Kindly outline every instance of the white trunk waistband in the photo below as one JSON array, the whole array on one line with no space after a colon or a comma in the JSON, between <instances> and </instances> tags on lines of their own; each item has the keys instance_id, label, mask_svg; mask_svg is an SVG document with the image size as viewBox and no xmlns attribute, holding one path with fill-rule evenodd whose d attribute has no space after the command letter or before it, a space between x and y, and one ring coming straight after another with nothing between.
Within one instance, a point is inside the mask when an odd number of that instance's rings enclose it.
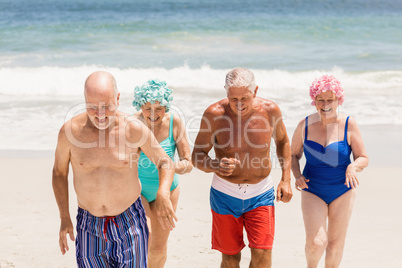
<instances>
[{"instance_id":1,"label":"white trunk waistband","mask_svg":"<svg viewBox=\"0 0 402 268\"><path fill-rule=\"evenodd\" d=\"M256 184L240 184L232 183L226 180L221 178L215 174L214 174L211 187L212 186L214 189L233 197L245 200L245 199L249 199L257 196L270 190L273 186L273 181L270 175L258 183Z\"/></svg>"}]
</instances>

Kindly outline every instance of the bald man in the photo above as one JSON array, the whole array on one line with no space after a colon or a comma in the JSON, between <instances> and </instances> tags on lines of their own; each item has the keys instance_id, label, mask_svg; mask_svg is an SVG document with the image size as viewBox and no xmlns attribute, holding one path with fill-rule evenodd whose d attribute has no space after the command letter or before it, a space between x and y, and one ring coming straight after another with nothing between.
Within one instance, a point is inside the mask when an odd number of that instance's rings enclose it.
<instances>
[{"instance_id":1,"label":"bald man","mask_svg":"<svg viewBox=\"0 0 402 268\"><path fill-rule=\"evenodd\" d=\"M155 203L159 222L164 229L173 229L177 220L170 199L170 186L173 180L174 172L173 163L158 143L149 128L139 121L129 117L118 110L120 94L117 89L114 77L110 73L98 71L93 73L86 79L84 92L86 105L86 112L80 114L65 123L59 132L53 171L53 188L60 213L61 222L59 243L62 254L69 250L66 236L68 234L71 240L76 242L76 254L78 267L147 267L148 232L145 214L140 198L141 186L138 176L137 162L141 150L153 161L158 168L160 184ZM77 228L77 238L74 237L73 226L69 212L68 189L68 173L70 162L72 167L74 186L78 201Z\"/></svg>"}]
</instances>

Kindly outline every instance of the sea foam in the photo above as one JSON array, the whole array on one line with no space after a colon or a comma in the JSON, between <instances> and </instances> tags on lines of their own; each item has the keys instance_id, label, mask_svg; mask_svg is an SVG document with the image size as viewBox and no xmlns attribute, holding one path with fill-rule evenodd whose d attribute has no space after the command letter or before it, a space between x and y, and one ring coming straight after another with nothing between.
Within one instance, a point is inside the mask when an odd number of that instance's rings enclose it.
<instances>
[{"instance_id":1,"label":"sea foam","mask_svg":"<svg viewBox=\"0 0 402 268\"><path fill-rule=\"evenodd\" d=\"M152 78L166 80L169 87L173 89L174 98L171 109L183 117L191 142L195 139L203 111L210 105L227 96L224 87L225 76L228 70L211 68L206 65L197 69L192 69L187 66L170 69L159 68L137 69L123 69L98 66L86 66L70 68L52 67L26 68L0 68L0 78L2 85L0 92L0 116L4 127L0 129L0 149L54 149L58 131L65 122L78 113L85 111L83 92L85 79L92 71L105 70L115 75L120 93L120 110L129 114L136 112L132 105L134 87ZM292 72L280 70L269 70L253 69L259 89L257 95L272 100L278 104L281 109L285 124L289 128L294 128L300 120L307 115L315 112L315 107L310 105L309 87L314 79L323 74L332 74L341 81L346 93L345 103L339 108L340 112L353 116L360 125L376 125L380 124L402 125L402 111L401 107L402 93L402 71L384 71L353 73L335 67L330 70L317 70L301 72Z\"/></svg>"}]
</instances>

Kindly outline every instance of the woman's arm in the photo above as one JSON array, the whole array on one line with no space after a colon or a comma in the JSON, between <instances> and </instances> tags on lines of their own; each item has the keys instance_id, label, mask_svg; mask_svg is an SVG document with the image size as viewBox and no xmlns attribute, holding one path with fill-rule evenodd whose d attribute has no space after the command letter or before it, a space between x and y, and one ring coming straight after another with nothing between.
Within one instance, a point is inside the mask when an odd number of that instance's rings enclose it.
<instances>
[{"instance_id":1,"label":"woman's arm","mask_svg":"<svg viewBox=\"0 0 402 268\"><path fill-rule=\"evenodd\" d=\"M191 160L191 151L185 127L180 117L177 115L172 114L171 116L174 116L173 128L173 133L176 144L179 157L180 161L175 163L175 173L180 174L185 174L190 172L193 168Z\"/></svg>"},{"instance_id":2,"label":"woman's arm","mask_svg":"<svg viewBox=\"0 0 402 268\"><path fill-rule=\"evenodd\" d=\"M355 120L350 117L348 124L348 129L349 129L347 138L352 150L354 161L347 167L346 174L346 179L345 184L349 187L355 188L359 183L356 173L361 172L364 168L368 166L369 159L368 158L363 141L360 131Z\"/></svg>"},{"instance_id":3,"label":"woman's arm","mask_svg":"<svg viewBox=\"0 0 402 268\"><path fill-rule=\"evenodd\" d=\"M300 167L300 160L303 154L303 143L304 137L303 133L305 122L304 118L302 121L300 121L294 133L292 138L291 149L291 169L294 176L296 180L295 185L297 190L308 188L307 184L305 183L309 181L302 175Z\"/></svg>"}]
</instances>

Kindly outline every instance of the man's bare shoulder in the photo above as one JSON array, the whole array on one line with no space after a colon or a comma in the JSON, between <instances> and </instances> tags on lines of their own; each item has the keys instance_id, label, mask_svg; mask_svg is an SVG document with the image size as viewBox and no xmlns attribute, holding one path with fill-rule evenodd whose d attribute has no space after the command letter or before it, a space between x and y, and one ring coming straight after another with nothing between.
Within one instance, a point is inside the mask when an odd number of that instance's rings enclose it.
<instances>
[{"instance_id":1,"label":"man's bare shoulder","mask_svg":"<svg viewBox=\"0 0 402 268\"><path fill-rule=\"evenodd\" d=\"M132 117L139 119L137 118L140 118L141 114L141 111L138 111L134 113L131 115L127 115L131 118Z\"/></svg>"},{"instance_id":2,"label":"man's bare shoulder","mask_svg":"<svg viewBox=\"0 0 402 268\"><path fill-rule=\"evenodd\" d=\"M120 117L125 118L133 116L134 115L130 115L126 113L121 111L117 111L116 116Z\"/></svg>"},{"instance_id":3,"label":"man's bare shoulder","mask_svg":"<svg viewBox=\"0 0 402 268\"><path fill-rule=\"evenodd\" d=\"M281 113L281 111L279 107L274 101L258 97L256 100L258 104L258 106L261 110L262 111L270 115L282 114Z\"/></svg>"},{"instance_id":4,"label":"man's bare shoulder","mask_svg":"<svg viewBox=\"0 0 402 268\"><path fill-rule=\"evenodd\" d=\"M59 134L63 134L70 133L82 130L85 126L87 122L88 118L86 113L85 112L75 116L64 123L59 132Z\"/></svg>"},{"instance_id":5,"label":"man's bare shoulder","mask_svg":"<svg viewBox=\"0 0 402 268\"><path fill-rule=\"evenodd\" d=\"M204 113L204 117L215 117L224 115L226 111L226 107L228 106L228 102L227 98L225 98L220 101L215 103L211 105L206 109Z\"/></svg>"},{"instance_id":6,"label":"man's bare shoulder","mask_svg":"<svg viewBox=\"0 0 402 268\"><path fill-rule=\"evenodd\" d=\"M148 136L150 131L149 129L143 122L139 117L137 113L132 115L128 115L125 117L120 117L124 120L121 121L124 122L125 134L128 141L133 142L137 142L143 138Z\"/></svg>"},{"instance_id":7,"label":"man's bare shoulder","mask_svg":"<svg viewBox=\"0 0 402 268\"><path fill-rule=\"evenodd\" d=\"M279 109L278 105L273 101L271 100L259 97L257 97L256 100L259 105L265 110Z\"/></svg>"},{"instance_id":8,"label":"man's bare shoulder","mask_svg":"<svg viewBox=\"0 0 402 268\"><path fill-rule=\"evenodd\" d=\"M72 144L71 140L75 140L75 137L79 136L85 126L85 125L87 121L86 113L82 113L80 114L75 116L64 123L60 129L58 135L58 148L69 148Z\"/></svg>"},{"instance_id":9,"label":"man's bare shoulder","mask_svg":"<svg viewBox=\"0 0 402 268\"><path fill-rule=\"evenodd\" d=\"M120 118L122 122L125 122L127 130L133 131L137 131L141 129L141 128L145 126L146 127L142 120L140 118L138 113L137 113L130 115L123 113L121 113Z\"/></svg>"}]
</instances>

